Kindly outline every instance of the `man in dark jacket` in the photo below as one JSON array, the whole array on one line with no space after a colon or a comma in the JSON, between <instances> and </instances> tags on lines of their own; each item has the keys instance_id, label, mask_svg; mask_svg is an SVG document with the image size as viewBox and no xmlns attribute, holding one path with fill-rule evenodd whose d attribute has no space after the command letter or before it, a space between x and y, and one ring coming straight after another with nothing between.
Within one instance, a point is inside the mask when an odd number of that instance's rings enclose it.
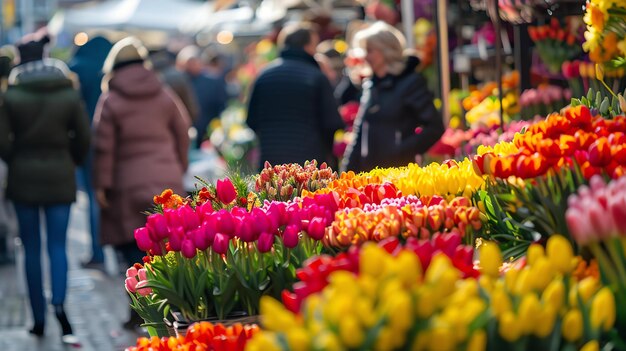
<instances>
[{"instance_id":1,"label":"man in dark jacket","mask_svg":"<svg viewBox=\"0 0 626 351\"><path fill-rule=\"evenodd\" d=\"M334 133L343 126L331 85L313 57L319 39L317 33L307 24L297 24L284 28L279 36L279 46L282 50L280 58L271 63L258 77L253 87L249 103L247 122L259 137L261 150L260 169L266 160L272 164L293 163L303 163L307 160L315 159L319 162L327 162L332 168L337 165L332 159L332 148Z\"/></svg>"}]
</instances>

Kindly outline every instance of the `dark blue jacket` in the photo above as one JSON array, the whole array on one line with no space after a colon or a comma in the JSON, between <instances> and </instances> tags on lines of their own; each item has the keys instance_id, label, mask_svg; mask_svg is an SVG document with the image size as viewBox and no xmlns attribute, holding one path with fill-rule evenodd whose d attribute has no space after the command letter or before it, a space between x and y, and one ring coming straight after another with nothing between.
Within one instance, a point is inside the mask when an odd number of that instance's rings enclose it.
<instances>
[{"instance_id":1,"label":"dark blue jacket","mask_svg":"<svg viewBox=\"0 0 626 351\"><path fill-rule=\"evenodd\" d=\"M335 131L344 127L330 83L312 56L301 50L286 50L281 53L281 57L269 65L259 76L254 84L249 103L247 122L259 137L261 153L260 168L266 160L272 164L293 163L304 163L304 161L316 159L319 163L328 161L330 166L335 166L332 161L332 145Z\"/></svg>"},{"instance_id":2,"label":"dark blue jacket","mask_svg":"<svg viewBox=\"0 0 626 351\"><path fill-rule=\"evenodd\" d=\"M204 73L196 76L190 76L190 80L194 90L199 109L199 113L198 117L194 122L194 126L198 133L198 143L207 138L207 129L212 119L218 118L226 106L227 101L227 97L225 81L222 77L214 77Z\"/></svg>"},{"instance_id":3,"label":"dark blue jacket","mask_svg":"<svg viewBox=\"0 0 626 351\"><path fill-rule=\"evenodd\" d=\"M348 145L343 161L342 170L352 170L356 172L368 171L378 167L393 167L404 166L415 161L415 155L424 153L439 140L445 129L441 115L436 109L433 103L433 95L428 89L425 78L416 70L420 61L415 57L409 57L404 71L398 75L388 75L382 78L375 77L370 80L364 82L359 112L354 123L354 132L356 136L352 144ZM417 127L421 127L421 132L416 133Z\"/></svg>"},{"instance_id":4,"label":"dark blue jacket","mask_svg":"<svg viewBox=\"0 0 626 351\"><path fill-rule=\"evenodd\" d=\"M81 95L85 103L89 118L93 119L96 106L101 93L101 82L103 77L102 66L112 46L108 40L102 37L94 37L84 45L78 48L69 64L69 68L78 75Z\"/></svg>"}]
</instances>

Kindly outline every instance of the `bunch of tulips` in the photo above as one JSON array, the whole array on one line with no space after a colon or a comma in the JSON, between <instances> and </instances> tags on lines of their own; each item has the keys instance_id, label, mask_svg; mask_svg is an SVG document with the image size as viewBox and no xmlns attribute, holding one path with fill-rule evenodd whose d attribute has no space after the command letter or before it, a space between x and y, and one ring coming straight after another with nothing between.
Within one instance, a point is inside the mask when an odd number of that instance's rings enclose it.
<instances>
[{"instance_id":1,"label":"bunch of tulips","mask_svg":"<svg viewBox=\"0 0 626 351\"><path fill-rule=\"evenodd\" d=\"M308 191L313 192L318 189L325 188L327 184L337 178L337 174L323 162L318 169L317 162L315 160L305 162L304 166L295 163L272 166L269 162L265 162L264 167L256 177L255 182L255 189L260 195L262 199L285 201L290 200L301 195L303 191Z\"/></svg>"},{"instance_id":2,"label":"bunch of tulips","mask_svg":"<svg viewBox=\"0 0 626 351\"><path fill-rule=\"evenodd\" d=\"M569 241L557 235L550 239L545 250L539 245L532 246L526 262L509 266L503 271L501 254L495 244L485 243L480 248L480 277L462 279L463 275L446 253L435 253L427 267L422 267L419 253L406 248L387 250L382 246L368 243L352 256L313 263L299 274L305 279L303 299L286 307L270 297L263 298L261 307L264 330L252 337L246 350L334 350L357 349L398 350L410 348L416 350L566 350L571 349L598 350L601 336L612 329L615 321L615 300L611 290L591 276L577 282L571 276L576 263ZM332 271L318 281L310 276L326 267Z\"/></svg>"},{"instance_id":3,"label":"bunch of tulips","mask_svg":"<svg viewBox=\"0 0 626 351\"><path fill-rule=\"evenodd\" d=\"M543 121L531 125L525 133L516 135L515 140L506 147L501 147L499 152L479 151L479 155L474 156L475 168L479 174L488 174L505 179L511 176L523 178L533 178L546 174L549 170L578 165L584 177L588 179L597 174L605 174L613 178L617 178L624 174L626 169L626 116L617 116L612 119L605 119L596 115L592 115L590 109L581 105L566 109L564 114L553 113Z\"/></svg>"},{"instance_id":4,"label":"bunch of tulips","mask_svg":"<svg viewBox=\"0 0 626 351\"><path fill-rule=\"evenodd\" d=\"M560 72L563 62L574 58L580 54L581 50L578 39L576 22L568 21L565 27L562 26L558 19L553 17L549 25L539 26L530 26L528 30L530 38L534 41L540 57L543 62L551 73L555 74Z\"/></svg>"},{"instance_id":5,"label":"bunch of tulips","mask_svg":"<svg viewBox=\"0 0 626 351\"><path fill-rule=\"evenodd\" d=\"M241 351L245 350L246 343L260 329L255 325L245 325L237 324L227 327L221 324L213 324L209 322L201 322L190 325L185 336L173 337L165 337L161 338L155 337L148 338L142 337L137 340L136 346L127 348L126 351Z\"/></svg>"}]
</instances>

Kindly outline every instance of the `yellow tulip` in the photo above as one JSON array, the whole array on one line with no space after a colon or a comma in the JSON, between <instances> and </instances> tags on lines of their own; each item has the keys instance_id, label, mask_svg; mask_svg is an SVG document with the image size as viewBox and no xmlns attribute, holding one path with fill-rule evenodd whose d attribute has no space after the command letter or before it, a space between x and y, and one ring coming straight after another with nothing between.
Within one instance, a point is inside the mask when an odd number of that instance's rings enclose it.
<instances>
[{"instance_id":1,"label":"yellow tulip","mask_svg":"<svg viewBox=\"0 0 626 351\"><path fill-rule=\"evenodd\" d=\"M563 319L562 330L562 334L565 339L570 342L576 342L582 337L583 333L583 320L582 313L577 309L573 309L568 311L565 315Z\"/></svg>"},{"instance_id":2,"label":"yellow tulip","mask_svg":"<svg viewBox=\"0 0 626 351\"><path fill-rule=\"evenodd\" d=\"M487 342L487 336L485 331L481 329L476 331L475 331L470 338L468 343L467 346L466 351L482 351L486 350Z\"/></svg>"},{"instance_id":3,"label":"yellow tulip","mask_svg":"<svg viewBox=\"0 0 626 351\"><path fill-rule=\"evenodd\" d=\"M591 326L596 329L602 328L605 331L610 330L614 325L616 317L616 309L614 296L609 287L604 287L594 296L591 307L590 318Z\"/></svg>"},{"instance_id":4,"label":"yellow tulip","mask_svg":"<svg viewBox=\"0 0 626 351\"><path fill-rule=\"evenodd\" d=\"M560 235L554 235L549 238L547 245L547 255L551 262L558 272L565 274L571 273L574 267L572 263L574 257L573 250L571 244L568 239Z\"/></svg>"},{"instance_id":5,"label":"yellow tulip","mask_svg":"<svg viewBox=\"0 0 626 351\"><path fill-rule=\"evenodd\" d=\"M411 346L411 350L414 351L425 351L429 350L428 347L430 343L430 333L428 330L424 330L417 334L413 343Z\"/></svg>"},{"instance_id":6,"label":"yellow tulip","mask_svg":"<svg viewBox=\"0 0 626 351\"><path fill-rule=\"evenodd\" d=\"M296 351L307 351L310 347L311 337L304 328L293 328L286 332L286 338L288 343L291 350Z\"/></svg>"},{"instance_id":7,"label":"yellow tulip","mask_svg":"<svg viewBox=\"0 0 626 351\"><path fill-rule=\"evenodd\" d=\"M526 258L527 256L527 264L531 266L534 265L538 258L543 257L545 257L545 252L543 246L542 246L538 244L533 244L531 245L530 245L527 251Z\"/></svg>"},{"instance_id":8,"label":"yellow tulip","mask_svg":"<svg viewBox=\"0 0 626 351\"><path fill-rule=\"evenodd\" d=\"M394 350L394 340L393 340L395 335L392 329L387 327L383 327L379 332L374 349L383 351L390 350Z\"/></svg>"},{"instance_id":9,"label":"yellow tulip","mask_svg":"<svg viewBox=\"0 0 626 351\"><path fill-rule=\"evenodd\" d=\"M247 342L246 347L246 351L281 351L275 334L265 331L257 333Z\"/></svg>"},{"instance_id":10,"label":"yellow tulip","mask_svg":"<svg viewBox=\"0 0 626 351\"><path fill-rule=\"evenodd\" d=\"M514 286L513 293L518 296L521 296L526 294L532 290L532 280L530 267L526 267L520 271L517 279Z\"/></svg>"},{"instance_id":11,"label":"yellow tulip","mask_svg":"<svg viewBox=\"0 0 626 351\"><path fill-rule=\"evenodd\" d=\"M588 342L579 350L582 351L599 351L599 344L597 340L593 340Z\"/></svg>"},{"instance_id":12,"label":"yellow tulip","mask_svg":"<svg viewBox=\"0 0 626 351\"><path fill-rule=\"evenodd\" d=\"M554 277L554 272L555 268L549 259L545 257L540 257L530 268L529 277L530 283L533 288L540 291L544 290L553 279Z\"/></svg>"},{"instance_id":13,"label":"yellow tulip","mask_svg":"<svg viewBox=\"0 0 626 351\"><path fill-rule=\"evenodd\" d=\"M262 296L260 303L261 317L262 323L265 329L279 331L285 330L285 328L294 327L298 325L296 318L290 311L286 310L280 302L269 296Z\"/></svg>"},{"instance_id":14,"label":"yellow tulip","mask_svg":"<svg viewBox=\"0 0 626 351\"><path fill-rule=\"evenodd\" d=\"M594 277L586 277L573 287L570 291L569 301L572 306L578 306L577 296L581 296L580 297L583 303L587 303L592 297L600 287L599 281Z\"/></svg>"},{"instance_id":15,"label":"yellow tulip","mask_svg":"<svg viewBox=\"0 0 626 351\"><path fill-rule=\"evenodd\" d=\"M430 344L428 350L435 351L450 351L455 350L456 345L455 341L454 332L447 328L443 327L435 326L431 331L430 340Z\"/></svg>"},{"instance_id":16,"label":"yellow tulip","mask_svg":"<svg viewBox=\"0 0 626 351\"><path fill-rule=\"evenodd\" d=\"M389 324L392 329L396 330L400 333L403 331L408 329L413 323L413 314L407 312L413 310L413 305L410 295L404 291L400 290L392 295L382 295L387 297L387 316L389 319Z\"/></svg>"},{"instance_id":17,"label":"yellow tulip","mask_svg":"<svg viewBox=\"0 0 626 351\"><path fill-rule=\"evenodd\" d=\"M386 269L387 261L389 259L389 255L383 249L372 243L367 243L363 247L361 251L359 263L360 273L362 275L368 275L375 278L379 277Z\"/></svg>"},{"instance_id":18,"label":"yellow tulip","mask_svg":"<svg viewBox=\"0 0 626 351\"><path fill-rule=\"evenodd\" d=\"M534 329L534 333L537 337L541 338L545 338L549 336L553 331L556 320L557 314L556 309L551 305L543 305L538 312L536 319L536 323Z\"/></svg>"},{"instance_id":19,"label":"yellow tulip","mask_svg":"<svg viewBox=\"0 0 626 351\"><path fill-rule=\"evenodd\" d=\"M512 304L510 299L508 295L504 290L500 289L495 289L491 297L491 306L494 316L499 319L507 312L512 311Z\"/></svg>"},{"instance_id":20,"label":"yellow tulip","mask_svg":"<svg viewBox=\"0 0 626 351\"><path fill-rule=\"evenodd\" d=\"M499 274L499 270L502 263L502 256L500 251L498 247L495 243L485 242L479 248L480 251L479 256L481 269L481 273L493 277L497 277Z\"/></svg>"},{"instance_id":21,"label":"yellow tulip","mask_svg":"<svg viewBox=\"0 0 626 351\"><path fill-rule=\"evenodd\" d=\"M438 305L440 300L438 296L434 294L434 291L430 288L425 286L418 290L416 302L416 314L419 318L424 319L429 318L433 314L436 309Z\"/></svg>"},{"instance_id":22,"label":"yellow tulip","mask_svg":"<svg viewBox=\"0 0 626 351\"><path fill-rule=\"evenodd\" d=\"M358 320L353 316L347 315L342 318L339 323L339 336L342 343L349 348L358 348L363 342L365 338L365 334L360 325Z\"/></svg>"},{"instance_id":23,"label":"yellow tulip","mask_svg":"<svg viewBox=\"0 0 626 351\"><path fill-rule=\"evenodd\" d=\"M520 304L518 308L518 321L522 328L522 331L527 334L531 333L534 329L537 321L538 321L538 315L541 310L541 306L537 297L534 293L528 293L523 296Z\"/></svg>"},{"instance_id":24,"label":"yellow tulip","mask_svg":"<svg viewBox=\"0 0 626 351\"><path fill-rule=\"evenodd\" d=\"M505 340L509 342L515 342L521 337L522 333L522 328L520 324L516 319L514 313L510 311L503 314L499 321L499 326L498 331L500 335Z\"/></svg>"},{"instance_id":25,"label":"yellow tulip","mask_svg":"<svg viewBox=\"0 0 626 351\"><path fill-rule=\"evenodd\" d=\"M545 290L542 295L542 301L544 305L549 305L554 307L557 312L562 308L565 298L565 286L562 279L557 278L550 283Z\"/></svg>"},{"instance_id":26,"label":"yellow tulip","mask_svg":"<svg viewBox=\"0 0 626 351\"><path fill-rule=\"evenodd\" d=\"M395 260L395 263L390 266L397 267L396 272L403 285L406 287L409 287L416 284L421 277L422 271L420 261L415 253L404 250L399 254Z\"/></svg>"}]
</instances>

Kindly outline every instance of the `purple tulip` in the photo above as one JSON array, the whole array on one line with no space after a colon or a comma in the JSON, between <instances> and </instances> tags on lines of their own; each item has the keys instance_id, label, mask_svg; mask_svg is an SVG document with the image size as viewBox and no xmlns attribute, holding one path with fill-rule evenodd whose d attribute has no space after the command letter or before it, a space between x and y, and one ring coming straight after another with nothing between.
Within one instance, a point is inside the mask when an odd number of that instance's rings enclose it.
<instances>
[{"instance_id":1,"label":"purple tulip","mask_svg":"<svg viewBox=\"0 0 626 351\"><path fill-rule=\"evenodd\" d=\"M178 226L178 227L173 228L170 235L169 240L170 249L177 252L181 250L182 242L184 238L184 230L182 226Z\"/></svg>"},{"instance_id":2,"label":"purple tulip","mask_svg":"<svg viewBox=\"0 0 626 351\"><path fill-rule=\"evenodd\" d=\"M138 248L143 251L148 251L152 246L152 240L150 237L149 230L145 227L141 227L134 230L134 237L136 241L137 245Z\"/></svg>"},{"instance_id":3,"label":"purple tulip","mask_svg":"<svg viewBox=\"0 0 626 351\"><path fill-rule=\"evenodd\" d=\"M274 235L270 233L264 232L258 237L257 247L259 251L259 252L264 253L269 252L271 249L274 242Z\"/></svg>"},{"instance_id":4,"label":"purple tulip","mask_svg":"<svg viewBox=\"0 0 626 351\"><path fill-rule=\"evenodd\" d=\"M185 229L190 230L197 229L200 225L200 221L198 215L189 205L185 205L178 209L179 215L184 225Z\"/></svg>"},{"instance_id":5,"label":"purple tulip","mask_svg":"<svg viewBox=\"0 0 626 351\"><path fill-rule=\"evenodd\" d=\"M214 212L210 201L206 201L206 202L196 207L196 212L198 215L201 221L203 221Z\"/></svg>"},{"instance_id":6,"label":"purple tulip","mask_svg":"<svg viewBox=\"0 0 626 351\"><path fill-rule=\"evenodd\" d=\"M258 235L258 231L255 230L254 221L252 220L252 216L248 216L238 220L236 235L240 238L245 242L251 242L255 241Z\"/></svg>"},{"instance_id":7,"label":"purple tulip","mask_svg":"<svg viewBox=\"0 0 626 351\"><path fill-rule=\"evenodd\" d=\"M182 242L181 249L183 256L189 259L193 258L196 254L196 248L192 240L186 239L185 238Z\"/></svg>"},{"instance_id":8,"label":"purple tulip","mask_svg":"<svg viewBox=\"0 0 626 351\"><path fill-rule=\"evenodd\" d=\"M162 240L168 237L170 232L169 229L168 222L165 216L159 213L155 213L148 216L146 225L154 234L157 240Z\"/></svg>"},{"instance_id":9,"label":"purple tulip","mask_svg":"<svg viewBox=\"0 0 626 351\"><path fill-rule=\"evenodd\" d=\"M209 239L208 238L203 227L195 229L188 233L188 237L190 237L192 241L196 248L202 251L206 250L210 245ZM183 244L183 248L184 250L184 246Z\"/></svg>"},{"instance_id":10,"label":"purple tulip","mask_svg":"<svg viewBox=\"0 0 626 351\"><path fill-rule=\"evenodd\" d=\"M283 243L286 247L291 248L295 248L298 244L300 231L298 227L294 225L288 225L285 229L283 235Z\"/></svg>"},{"instance_id":11,"label":"purple tulip","mask_svg":"<svg viewBox=\"0 0 626 351\"><path fill-rule=\"evenodd\" d=\"M221 210L216 213L217 231L224 234L233 235L235 230L235 223L231 213L224 209Z\"/></svg>"},{"instance_id":12,"label":"purple tulip","mask_svg":"<svg viewBox=\"0 0 626 351\"><path fill-rule=\"evenodd\" d=\"M237 198L237 193L235 188L230 179L227 178L222 180L218 180L216 186L216 191L218 199L224 204L229 204Z\"/></svg>"},{"instance_id":13,"label":"purple tulip","mask_svg":"<svg viewBox=\"0 0 626 351\"><path fill-rule=\"evenodd\" d=\"M320 217L315 217L310 221L307 232L310 237L316 240L321 240L324 236L326 224L326 222L325 218Z\"/></svg>"},{"instance_id":14,"label":"purple tulip","mask_svg":"<svg viewBox=\"0 0 626 351\"><path fill-rule=\"evenodd\" d=\"M227 235L222 233L217 233L215 236L214 242L212 247L215 252L219 254L226 254L229 245L230 239L231 238Z\"/></svg>"}]
</instances>

